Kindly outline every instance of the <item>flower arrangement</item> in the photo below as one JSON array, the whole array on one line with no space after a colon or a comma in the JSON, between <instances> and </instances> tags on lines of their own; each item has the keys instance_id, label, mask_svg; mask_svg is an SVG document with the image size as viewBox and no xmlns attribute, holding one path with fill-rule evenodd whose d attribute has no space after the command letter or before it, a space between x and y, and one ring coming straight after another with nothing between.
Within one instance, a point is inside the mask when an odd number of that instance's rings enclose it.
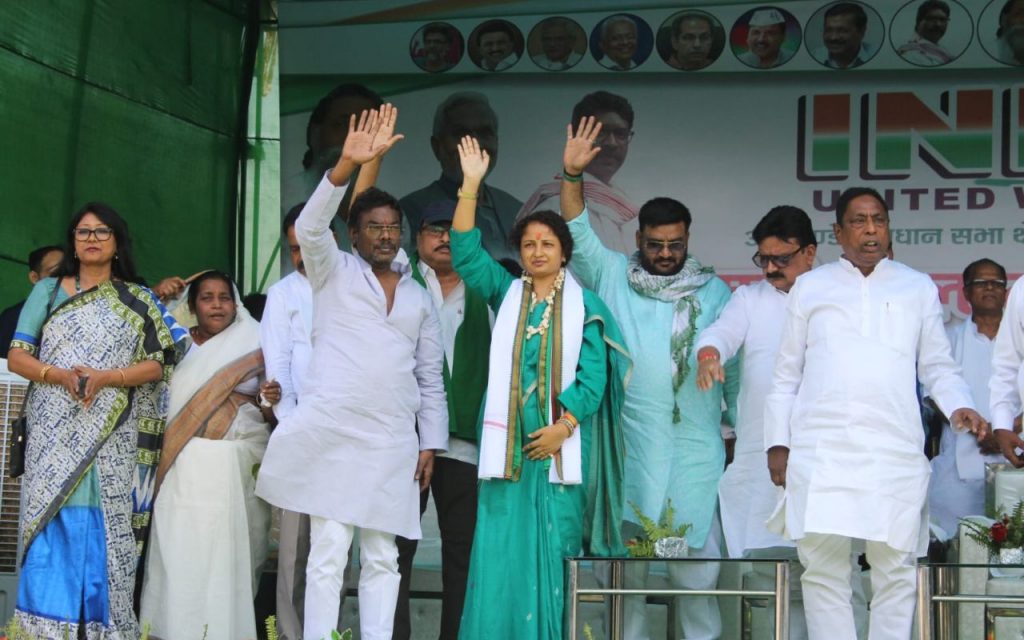
<instances>
[{"instance_id":1,"label":"flower arrangement","mask_svg":"<svg viewBox=\"0 0 1024 640\"><path fill-rule=\"evenodd\" d=\"M1024 547L1024 500L1020 500L1009 514L1004 512L990 527L967 519L960 520L965 525L967 536L977 543L988 549L990 556L1000 556L1001 551L1012 549L1019 549Z\"/></svg>"},{"instance_id":2,"label":"flower arrangement","mask_svg":"<svg viewBox=\"0 0 1024 640\"><path fill-rule=\"evenodd\" d=\"M634 503L630 502L631 507L638 518L643 529L643 534L632 538L625 542L630 557L639 558L652 558L656 556L655 548L659 540L667 538L684 538L687 532L692 528L691 524L685 523L675 528L673 527L675 512L669 499L661 517L657 522L643 514L638 506Z\"/></svg>"}]
</instances>

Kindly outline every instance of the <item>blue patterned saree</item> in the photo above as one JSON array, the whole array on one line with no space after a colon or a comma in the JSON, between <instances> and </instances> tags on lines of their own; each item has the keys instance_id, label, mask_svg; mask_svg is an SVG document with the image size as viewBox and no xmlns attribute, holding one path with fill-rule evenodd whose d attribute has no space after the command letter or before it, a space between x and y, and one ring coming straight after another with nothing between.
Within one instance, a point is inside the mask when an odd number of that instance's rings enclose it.
<instances>
[{"instance_id":1,"label":"blue patterned saree","mask_svg":"<svg viewBox=\"0 0 1024 640\"><path fill-rule=\"evenodd\" d=\"M136 640L141 632L133 608L136 574L149 526L153 486L160 452L166 409L166 382L186 335L148 289L132 283L107 282L59 303L45 323L45 304L57 283L53 278L39 282L27 301L12 346L25 349L45 363L66 369L80 363L97 369L123 368L148 359L164 365L163 380L129 388L108 387L101 390L87 409L60 385L34 384L26 401L29 435L23 484L24 505L21 526L25 551L20 575L16 614L19 625L33 637Z\"/></svg>"}]
</instances>

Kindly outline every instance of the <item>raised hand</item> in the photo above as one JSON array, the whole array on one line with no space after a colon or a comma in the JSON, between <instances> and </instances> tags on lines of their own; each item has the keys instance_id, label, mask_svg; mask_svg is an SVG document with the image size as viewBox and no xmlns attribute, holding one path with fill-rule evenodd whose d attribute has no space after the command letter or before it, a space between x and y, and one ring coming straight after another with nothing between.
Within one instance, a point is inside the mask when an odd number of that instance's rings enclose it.
<instances>
[{"instance_id":1,"label":"raised hand","mask_svg":"<svg viewBox=\"0 0 1024 640\"><path fill-rule=\"evenodd\" d=\"M601 150L595 143L603 125L593 116L587 116L582 119L574 135L571 123L567 128L567 140L563 156L563 165L565 172L571 175L580 175Z\"/></svg>"},{"instance_id":2,"label":"raised hand","mask_svg":"<svg viewBox=\"0 0 1024 640\"><path fill-rule=\"evenodd\" d=\"M390 104L382 105L379 112L374 110L364 111L359 115L358 120L354 114L350 118L349 129L339 162L350 161L356 165L363 165L383 155L396 143L405 137L401 135L393 135L394 126L397 118L397 110ZM377 138L383 128L388 135Z\"/></svg>"},{"instance_id":3,"label":"raised hand","mask_svg":"<svg viewBox=\"0 0 1024 640\"><path fill-rule=\"evenodd\" d=\"M478 141L471 136L464 136L458 144L458 149L464 180L464 184L477 185L483 180L489 167L489 153L480 147Z\"/></svg>"}]
</instances>

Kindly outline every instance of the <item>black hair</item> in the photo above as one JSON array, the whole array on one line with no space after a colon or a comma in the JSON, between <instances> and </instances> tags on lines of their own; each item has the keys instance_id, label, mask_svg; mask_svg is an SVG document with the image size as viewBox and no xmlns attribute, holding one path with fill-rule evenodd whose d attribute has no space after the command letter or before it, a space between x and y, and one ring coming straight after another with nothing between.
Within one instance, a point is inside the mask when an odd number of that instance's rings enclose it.
<instances>
[{"instance_id":1,"label":"black hair","mask_svg":"<svg viewBox=\"0 0 1024 640\"><path fill-rule=\"evenodd\" d=\"M559 240L566 265L571 259L574 246L573 238L565 220L558 214L550 210L539 210L531 213L518 220L514 225L509 235L509 242L512 247L519 250L523 236L528 225L535 222L548 226Z\"/></svg>"},{"instance_id":2,"label":"black hair","mask_svg":"<svg viewBox=\"0 0 1024 640\"><path fill-rule=\"evenodd\" d=\"M856 198L863 196L871 196L877 200L888 216L889 212L888 207L884 199L878 191L869 187L850 187L843 191L838 198L836 205L836 223L841 226L843 222L843 217L851 201Z\"/></svg>"},{"instance_id":3,"label":"black hair","mask_svg":"<svg viewBox=\"0 0 1024 640\"><path fill-rule=\"evenodd\" d=\"M781 205L772 208L757 224L753 229L752 236L754 242L759 244L764 240L771 237L775 237L785 241L795 239L801 247L817 245L817 241L810 218L805 211L797 207L788 205Z\"/></svg>"},{"instance_id":4,"label":"black hair","mask_svg":"<svg viewBox=\"0 0 1024 640\"><path fill-rule=\"evenodd\" d=\"M476 43L478 47L482 38L485 34L498 32L505 33L514 44L516 41L516 35L510 23L504 20L498 19L483 22L476 30Z\"/></svg>"},{"instance_id":5,"label":"black hair","mask_svg":"<svg viewBox=\"0 0 1024 640\"><path fill-rule=\"evenodd\" d=\"M969 282L973 279L978 269L985 266L990 266L995 268L1000 272L1002 280L1007 281L1007 273L1005 268L1000 264L989 258L982 258L971 263L965 268L962 274L963 284L966 287Z\"/></svg>"},{"instance_id":6,"label":"black hair","mask_svg":"<svg viewBox=\"0 0 1024 640\"><path fill-rule=\"evenodd\" d=\"M1002 24L1004 19L1009 14L1013 7L1019 0L1007 0L1000 12L998 20L998 26L996 34L996 38L1001 38L1003 34L1003 28Z\"/></svg>"},{"instance_id":7,"label":"black hair","mask_svg":"<svg viewBox=\"0 0 1024 640\"><path fill-rule=\"evenodd\" d=\"M306 203L302 202L292 207L287 213L282 222L282 235L286 236L289 229L290 229L294 226ZM335 220L333 217L328 225L331 231L335 231Z\"/></svg>"},{"instance_id":8,"label":"black hair","mask_svg":"<svg viewBox=\"0 0 1024 640\"><path fill-rule=\"evenodd\" d=\"M639 214L639 228L642 232L645 228L672 224L683 223L688 231L692 222L692 217L690 211L683 203L668 197L657 197L646 202L641 208Z\"/></svg>"},{"instance_id":9,"label":"black hair","mask_svg":"<svg viewBox=\"0 0 1024 640\"><path fill-rule=\"evenodd\" d=\"M572 114L572 121L574 129L578 127L581 120L587 116L598 116L602 114L612 112L620 116L632 128L634 121L634 112L632 106L626 98L606 91L597 91L586 95L574 106Z\"/></svg>"},{"instance_id":10,"label":"black hair","mask_svg":"<svg viewBox=\"0 0 1024 640\"><path fill-rule=\"evenodd\" d=\"M353 200L349 208L347 227L353 231L358 230L361 216L365 212L383 206L394 209L398 213L400 225L403 217L399 202L395 197L375 187L370 187Z\"/></svg>"},{"instance_id":11,"label":"black hair","mask_svg":"<svg viewBox=\"0 0 1024 640\"><path fill-rule=\"evenodd\" d=\"M59 251L64 252L64 250L61 246L55 245L49 245L33 249L28 255L28 263L30 270L39 273L42 266L42 262L46 255L53 251Z\"/></svg>"},{"instance_id":12,"label":"black hair","mask_svg":"<svg viewBox=\"0 0 1024 640\"><path fill-rule=\"evenodd\" d=\"M423 29L421 36L424 41L427 35L433 33L440 34L450 43L452 39L449 29L445 23L439 22L434 22L426 25Z\"/></svg>"},{"instance_id":13,"label":"black hair","mask_svg":"<svg viewBox=\"0 0 1024 640\"><path fill-rule=\"evenodd\" d=\"M850 2L840 2L827 9L824 15L824 20L841 15L852 15L854 18L854 24L859 31L865 31L867 24L867 16L862 6L856 3Z\"/></svg>"},{"instance_id":14,"label":"black hair","mask_svg":"<svg viewBox=\"0 0 1024 640\"><path fill-rule=\"evenodd\" d=\"M354 83L346 83L336 87L321 99L312 112L307 123L305 140L307 147L303 157L303 166L307 169L311 167L314 159L310 140L313 126L322 124L325 120L333 102L338 99L349 97L359 97L364 98L373 104L374 108L379 108L383 103L381 96L363 85Z\"/></svg>"},{"instance_id":15,"label":"black hair","mask_svg":"<svg viewBox=\"0 0 1024 640\"><path fill-rule=\"evenodd\" d=\"M219 280L225 283L231 293L233 300L235 289L234 282L228 274L217 270L210 270L203 273L197 277L190 283L188 293L188 305L190 310L194 313L202 283L208 280Z\"/></svg>"},{"instance_id":16,"label":"black hair","mask_svg":"<svg viewBox=\"0 0 1024 640\"><path fill-rule=\"evenodd\" d=\"M136 271L132 248L132 243L127 224L114 208L103 202L88 202L72 216L67 228L63 259L54 275L62 277L77 276L79 271L79 262L75 247L75 230L86 214L92 213L106 226L112 230L116 246L116 250L111 266L112 278L127 282L142 283Z\"/></svg>"},{"instance_id":17,"label":"black hair","mask_svg":"<svg viewBox=\"0 0 1024 640\"><path fill-rule=\"evenodd\" d=\"M252 292L242 298L242 304L253 318L258 321L261 321L265 307L267 298L266 294L256 292Z\"/></svg>"},{"instance_id":18,"label":"black hair","mask_svg":"<svg viewBox=\"0 0 1024 640\"><path fill-rule=\"evenodd\" d=\"M941 10L948 19L951 13L950 7L947 2L940 0L927 0L917 7L915 26L921 22L927 13L935 9Z\"/></svg>"},{"instance_id":19,"label":"black hair","mask_svg":"<svg viewBox=\"0 0 1024 640\"><path fill-rule=\"evenodd\" d=\"M495 133L498 129L498 122L497 115L491 106L486 96L482 93L470 91L455 92L444 99L436 108L433 121L432 133L434 137L440 138L446 134L446 130L457 123L451 121L451 112L461 107L469 106L484 112L494 126Z\"/></svg>"},{"instance_id":20,"label":"black hair","mask_svg":"<svg viewBox=\"0 0 1024 640\"><path fill-rule=\"evenodd\" d=\"M710 31L714 31L714 25L709 15L701 12L688 12L680 15L673 20L671 27L671 35L674 37L678 35L680 27L684 21L693 20L702 20L707 24Z\"/></svg>"}]
</instances>

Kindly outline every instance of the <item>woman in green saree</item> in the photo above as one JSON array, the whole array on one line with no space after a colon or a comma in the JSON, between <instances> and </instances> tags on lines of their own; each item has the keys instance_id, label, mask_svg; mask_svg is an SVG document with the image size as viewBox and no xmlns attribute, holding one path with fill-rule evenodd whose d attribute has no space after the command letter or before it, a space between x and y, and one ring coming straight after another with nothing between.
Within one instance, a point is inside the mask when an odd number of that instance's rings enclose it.
<instances>
[{"instance_id":1,"label":"woman in green saree","mask_svg":"<svg viewBox=\"0 0 1024 640\"><path fill-rule=\"evenodd\" d=\"M133 608L136 571L145 544L149 521L152 491L163 429L167 379L186 336L149 289L137 284L127 227L116 211L103 203L89 203L73 217L67 231L67 249L57 277L39 281L26 301L9 354L9 369L34 383L26 399L29 437L26 454L21 529L24 549L15 616L22 629L36 638L138 639L139 627Z\"/></svg>"},{"instance_id":2,"label":"woman in green saree","mask_svg":"<svg viewBox=\"0 0 1024 640\"><path fill-rule=\"evenodd\" d=\"M572 238L562 218L550 211L536 212L517 222L510 241L518 247L526 274L517 280L485 252L480 243L480 233L474 226L476 193L490 162L474 138L464 137L459 147L464 179L452 225L451 244L453 263L466 285L484 297L497 314L492 336L488 387L480 431L479 506L460 638L562 639L564 587L563 558L584 553L601 556L625 554L619 533L622 504L623 443L619 425L622 396L630 364L617 327L605 304L594 294L580 287L566 268L572 253Z\"/></svg>"}]
</instances>

